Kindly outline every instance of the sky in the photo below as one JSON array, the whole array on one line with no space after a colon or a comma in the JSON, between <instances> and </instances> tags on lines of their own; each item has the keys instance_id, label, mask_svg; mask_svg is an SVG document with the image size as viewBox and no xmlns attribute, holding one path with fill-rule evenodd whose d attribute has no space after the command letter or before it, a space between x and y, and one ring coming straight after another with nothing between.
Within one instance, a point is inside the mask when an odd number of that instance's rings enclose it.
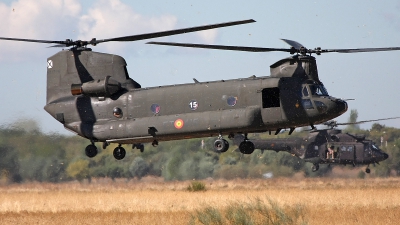
<instances>
[{"instance_id":1,"label":"sky","mask_svg":"<svg viewBox=\"0 0 400 225\"><path fill-rule=\"evenodd\" d=\"M102 39L247 19L255 19L256 23L235 26L194 33L153 39L150 41L167 41L206 44L281 48L289 48L280 38L294 40L309 48L320 47L324 49L389 47L400 47L400 1L396 0L312 1L305 0L297 2L287 0L279 1L252 0L246 1L211 0L195 1L169 1L75 0L1 0L0 5L0 37L6 37L48 40L89 40L93 38ZM126 59L130 76L144 87L189 83L193 82L192 78L202 81L224 80L248 77L252 75L261 76L269 76L269 66L277 61L290 55L283 52L260 53L181 48L166 46L147 45L148 40L118 43L110 42L93 47L95 51L120 55ZM347 122L351 108L358 111L358 121L400 116L399 92L400 68L400 50L391 52L359 53L348 54L330 53L316 56L320 80L324 83L330 95L338 98L351 99L348 112L337 118L338 122ZM62 49L48 48L47 44L0 41L0 97L1 107L0 126L11 125L25 119L32 119L37 121L42 131L48 133L71 134L63 126L44 111L46 96L46 72L47 58L55 54ZM384 125L400 128L400 120L381 121ZM361 128L368 129L373 124L364 124Z\"/></svg>"}]
</instances>

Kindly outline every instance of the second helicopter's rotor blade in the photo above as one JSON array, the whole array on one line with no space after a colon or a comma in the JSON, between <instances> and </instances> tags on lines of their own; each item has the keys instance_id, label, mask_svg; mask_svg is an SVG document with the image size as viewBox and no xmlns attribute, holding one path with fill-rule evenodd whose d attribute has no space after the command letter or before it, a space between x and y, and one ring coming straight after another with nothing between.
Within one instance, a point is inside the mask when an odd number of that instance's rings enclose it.
<instances>
[{"instance_id":1,"label":"second helicopter's rotor blade","mask_svg":"<svg viewBox=\"0 0 400 225\"><path fill-rule=\"evenodd\" d=\"M112 41L135 41L154 38L168 36L174 35L199 31L218 28L243 24L251 23L256 22L255 20L251 19L248 20L236 21L224 23L214 24L202 26L172 30L166 31L158 32L143 34L127 36L114 38L98 40L95 41L95 44Z\"/></svg>"},{"instance_id":2,"label":"second helicopter's rotor blade","mask_svg":"<svg viewBox=\"0 0 400 225\"><path fill-rule=\"evenodd\" d=\"M348 125L359 124L363 123L372 122L386 120L396 119L400 118L400 117L393 117L389 118L378 119L372 120L367 120L354 122L342 123L336 123L336 125Z\"/></svg>"},{"instance_id":3,"label":"second helicopter's rotor blade","mask_svg":"<svg viewBox=\"0 0 400 225\"><path fill-rule=\"evenodd\" d=\"M171 46L185 47L200 48L210 49L229 50L239 51L258 52L267 52L274 51L291 52L291 49L268 48L256 47L233 46L217 45L194 44L188 43L183 43L163 42L147 42L146 44L164 45Z\"/></svg>"},{"instance_id":4,"label":"second helicopter's rotor blade","mask_svg":"<svg viewBox=\"0 0 400 225\"><path fill-rule=\"evenodd\" d=\"M348 49L323 49L319 51L322 53L336 52L341 53L353 53L370 52L388 51L393 51L400 50L400 47L387 47L383 48L366 48ZM317 49L316 51L318 51Z\"/></svg>"},{"instance_id":5,"label":"second helicopter's rotor blade","mask_svg":"<svg viewBox=\"0 0 400 225\"><path fill-rule=\"evenodd\" d=\"M59 44L57 45L53 45L46 48L50 48L63 47L68 47L64 44Z\"/></svg>"}]
</instances>

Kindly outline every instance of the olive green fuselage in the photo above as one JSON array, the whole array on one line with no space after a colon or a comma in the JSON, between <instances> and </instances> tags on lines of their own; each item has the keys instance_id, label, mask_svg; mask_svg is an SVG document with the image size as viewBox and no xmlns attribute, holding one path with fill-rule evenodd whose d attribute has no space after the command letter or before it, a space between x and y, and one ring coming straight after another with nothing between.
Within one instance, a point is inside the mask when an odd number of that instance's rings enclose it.
<instances>
[{"instance_id":1,"label":"olive green fuselage","mask_svg":"<svg viewBox=\"0 0 400 225\"><path fill-rule=\"evenodd\" d=\"M126 64L122 57L88 51L63 51L47 59L53 64L48 70L48 82L46 111L63 124L68 129L84 137L94 141L113 142L122 144L181 139L221 135L228 134L270 131L286 128L291 128L316 124L335 118L347 110L347 103L327 95L313 95L310 85L315 83L320 84L319 80L314 80L309 77L290 76L276 77L256 77L223 81L203 82L146 88L142 88L136 82L129 78L126 69ZM115 93L110 91L107 85L106 76L111 76L113 83L108 86L120 83L118 87L114 86ZM75 89L82 84L92 88L87 88L80 92ZM77 95L71 94L71 85L74 89ZM307 90L311 94L305 95L303 90Z\"/></svg>"}]
</instances>

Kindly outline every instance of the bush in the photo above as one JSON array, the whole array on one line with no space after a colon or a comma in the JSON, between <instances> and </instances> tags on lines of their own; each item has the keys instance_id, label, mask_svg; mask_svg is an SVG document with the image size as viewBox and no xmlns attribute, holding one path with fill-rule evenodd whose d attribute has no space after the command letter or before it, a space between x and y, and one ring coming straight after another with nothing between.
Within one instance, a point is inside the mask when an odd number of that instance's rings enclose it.
<instances>
[{"instance_id":1,"label":"bush","mask_svg":"<svg viewBox=\"0 0 400 225\"><path fill-rule=\"evenodd\" d=\"M133 177L138 177L136 178L140 179L146 175L148 174L149 170L150 170L148 165L145 160L141 157L136 157L132 162L129 168L130 175Z\"/></svg>"},{"instance_id":2,"label":"bush","mask_svg":"<svg viewBox=\"0 0 400 225\"><path fill-rule=\"evenodd\" d=\"M249 203L237 202L230 203L225 209L219 209L211 206L207 206L201 210L197 210L191 217L189 224L261 224L285 224L289 225L294 224L308 224L304 218L305 210L302 205L298 205L287 207L280 206L274 201L268 198L266 203L257 198Z\"/></svg>"},{"instance_id":3,"label":"bush","mask_svg":"<svg viewBox=\"0 0 400 225\"><path fill-rule=\"evenodd\" d=\"M206 188L204 183L199 181L192 181L190 185L187 188L187 190L193 192L202 191L206 191Z\"/></svg>"},{"instance_id":4,"label":"bush","mask_svg":"<svg viewBox=\"0 0 400 225\"><path fill-rule=\"evenodd\" d=\"M356 176L361 179L365 179L366 173L365 175L364 171L359 171L358 175Z\"/></svg>"}]
</instances>

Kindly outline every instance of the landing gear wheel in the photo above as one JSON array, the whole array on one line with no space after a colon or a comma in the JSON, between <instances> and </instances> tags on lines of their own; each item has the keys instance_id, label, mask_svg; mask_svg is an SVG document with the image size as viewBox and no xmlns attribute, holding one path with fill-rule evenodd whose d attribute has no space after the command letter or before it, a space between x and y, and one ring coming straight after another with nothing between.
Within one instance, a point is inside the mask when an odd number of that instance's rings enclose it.
<instances>
[{"instance_id":1,"label":"landing gear wheel","mask_svg":"<svg viewBox=\"0 0 400 225\"><path fill-rule=\"evenodd\" d=\"M216 141L215 139L214 145L214 147L213 145L215 151L220 153L225 152L229 149L229 142L224 139L217 139Z\"/></svg>"},{"instance_id":2,"label":"landing gear wheel","mask_svg":"<svg viewBox=\"0 0 400 225\"><path fill-rule=\"evenodd\" d=\"M125 157L126 153L125 149L123 147L119 146L115 148L113 152L113 156L116 158L114 159L121 160Z\"/></svg>"},{"instance_id":3,"label":"landing gear wheel","mask_svg":"<svg viewBox=\"0 0 400 225\"><path fill-rule=\"evenodd\" d=\"M97 147L93 144L88 145L85 149L85 154L90 158L92 158L96 156L98 152Z\"/></svg>"},{"instance_id":4,"label":"landing gear wheel","mask_svg":"<svg viewBox=\"0 0 400 225\"><path fill-rule=\"evenodd\" d=\"M319 164L313 164L312 168L312 172L315 172L319 170Z\"/></svg>"},{"instance_id":5,"label":"landing gear wheel","mask_svg":"<svg viewBox=\"0 0 400 225\"><path fill-rule=\"evenodd\" d=\"M366 168L365 172L368 174L371 172L370 168Z\"/></svg>"},{"instance_id":6,"label":"landing gear wheel","mask_svg":"<svg viewBox=\"0 0 400 225\"><path fill-rule=\"evenodd\" d=\"M254 152L255 148L254 144L250 141L246 140L240 143L239 148L240 152L244 154L250 154Z\"/></svg>"},{"instance_id":7,"label":"landing gear wheel","mask_svg":"<svg viewBox=\"0 0 400 225\"><path fill-rule=\"evenodd\" d=\"M157 147L158 145L158 141L156 140L155 139L152 143L153 148L154 147Z\"/></svg>"}]
</instances>

